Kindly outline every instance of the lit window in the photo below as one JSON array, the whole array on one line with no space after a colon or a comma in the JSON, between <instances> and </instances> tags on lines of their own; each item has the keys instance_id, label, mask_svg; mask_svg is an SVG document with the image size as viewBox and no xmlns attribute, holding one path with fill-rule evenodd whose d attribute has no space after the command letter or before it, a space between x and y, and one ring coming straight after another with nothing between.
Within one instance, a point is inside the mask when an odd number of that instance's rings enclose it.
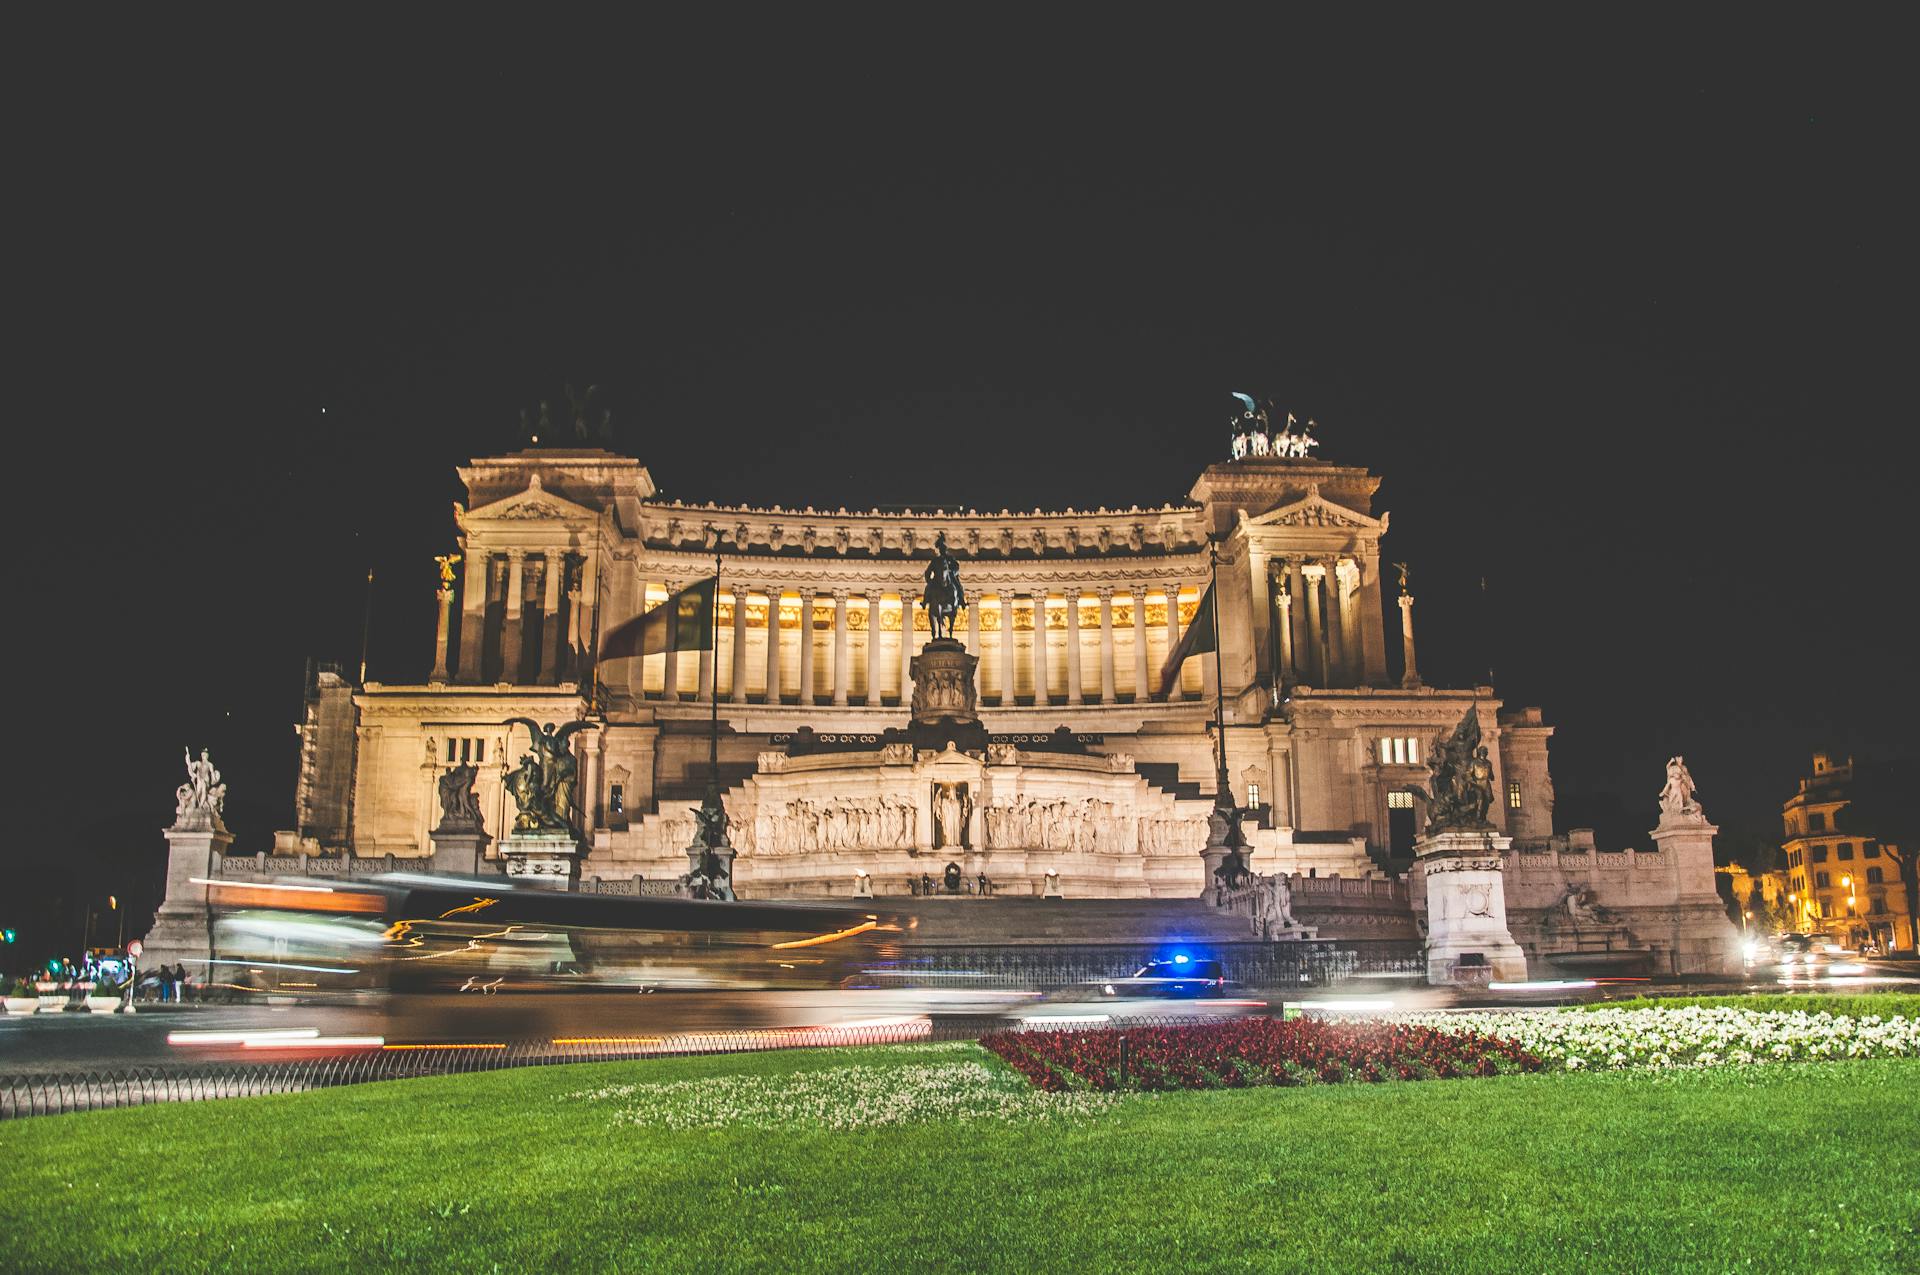
<instances>
[{"instance_id":1,"label":"lit window","mask_svg":"<svg viewBox=\"0 0 1920 1275\"><path fill-rule=\"evenodd\" d=\"M1389 792L1387 796L1387 804L1390 809L1413 809L1413 798L1411 792L1404 790L1395 790Z\"/></svg>"},{"instance_id":2,"label":"lit window","mask_svg":"<svg viewBox=\"0 0 1920 1275\"><path fill-rule=\"evenodd\" d=\"M1258 784L1249 782L1247 786L1247 803L1250 808L1256 808L1260 806L1260 788Z\"/></svg>"},{"instance_id":3,"label":"lit window","mask_svg":"<svg viewBox=\"0 0 1920 1275\"><path fill-rule=\"evenodd\" d=\"M610 787L608 806L610 815L619 816L624 814L624 789L622 783L613 783Z\"/></svg>"},{"instance_id":4,"label":"lit window","mask_svg":"<svg viewBox=\"0 0 1920 1275\"><path fill-rule=\"evenodd\" d=\"M1510 809L1520 809L1522 805L1522 791L1520 783L1516 781L1510 781L1507 786L1507 804Z\"/></svg>"},{"instance_id":5,"label":"lit window","mask_svg":"<svg viewBox=\"0 0 1920 1275\"><path fill-rule=\"evenodd\" d=\"M1378 741L1380 758L1382 765L1420 765L1420 740L1416 737L1384 737Z\"/></svg>"}]
</instances>

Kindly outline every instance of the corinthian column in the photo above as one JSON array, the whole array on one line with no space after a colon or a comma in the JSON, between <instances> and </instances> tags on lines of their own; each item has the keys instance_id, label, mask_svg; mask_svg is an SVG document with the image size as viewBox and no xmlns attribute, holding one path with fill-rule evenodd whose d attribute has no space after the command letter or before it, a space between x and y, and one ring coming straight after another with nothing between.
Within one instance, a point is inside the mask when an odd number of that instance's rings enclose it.
<instances>
[{"instance_id":1,"label":"corinthian column","mask_svg":"<svg viewBox=\"0 0 1920 1275\"><path fill-rule=\"evenodd\" d=\"M564 558L556 553L550 552L545 555L542 568L542 620L538 682L549 685L556 681L557 658L564 626L560 613L560 604L564 570Z\"/></svg>"},{"instance_id":2,"label":"corinthian column","mask_svg":"<svg viewBox=\"0 0 1920 1275\"><path fill-rule=\"evenodd\" d=\"M1114 590L1110 587L1101 587L1098 591L1100 635L1100 676L1101 682L1100 703L1111 704L1116 700L1115 649L1112 609Z\"/></svg>"},{"instance_id":3,"label":"corinthian column","mask_svg":"<svg viewBox=\"0 0 1920 1275\"><path fill-rule=\"evenodd\" d=\"M866 642L865 659L866 681L866 704L870 707L878 706L883 702L880 680L880 625L882 594L878 589L870 589L865 593L866 607Z\"/></svg>"},{"instance_id":4,"label":"corinthian column","mask_svg":"<svg viewBox=\"0 0 1920 1275\"><path fill-rule=\"evenodd\" d=\"M910 702L912 694L912 681L911 666L913 639L913 616L914 598L911 581L901 591L901 635L899 676L900 702L903 706Z\"/></svg>"},{"instance_id":5,"label":"corinthian column","mask_svg":"<svg viewBox=\"0 0 1920 1275\"><path fill-rule=\"evenodd\" d=\"M1414 600L1411 594L1403 592L1399 598L1399 606L1401 610L1405 667L1402 682L1404 688L1416 688L1422 685L1417 669L1412 613Z\"/></svg>"},{"instance_id":6,"label":"corinthian column","mask_svg":"<svg viewBox=\"0 0 1920 1275\"><path fill-rule=\"evenodd\" d=\"M1177 582L1165 585L1166 605L1165 624L1168 658L1177 650L1180 642L1179 597L1179 586ZM1179 672L1176 668L1173 680L1166 697L1170 701L1182 698L1183 692L1179 678Z\"/></svg>"},{"instance_id":7,"label":"corinthian column","mask_svg":"<svg viewBox=\"0 0 1920 1275\"><path fill-rule=\"evenodd\" d=\"M460 681L476 683L482 680L486 608L492 555L477 548L469 541L465 548L466 557L464 579L462 587L462 622L457 674Z\"/></svg>"},{"instance_id":8,"label":"corinthian column","mask_svg":"<svg viewBox=\"0 0 1920 1275\"><path fill-rule=\"evenodd\" d=\"M1001 690L1000 702L1003 707L1012 707L1015 703L1016 672L1014 634L1014 610L1012 593L1003 586L999 594Z\"/></svg>"},{"instance_id":9,"label":"corinthian column","mask_svg":"<svg viewBox=\"0 0 1920 1275\"><path fill-rule=\"evenodd\" d=\"M449 640L453 593L451 587L443 586L436 590L437 609L436 658L430 678L431 682L444 683L448 680Z\"/></svg>"},{"instance_id":10,"label":"corinthian column","mask_svg":"<svg viewBox=\"0 0 1920 1275\"><path fill-rule=\"evenodd\" d=\"M1334 559L1327 562L1324 587L1326 591L1326 630L1328 639L1327 670L1327 686L1344 683L1347 658L1347 637L1343 627L1343 605L1344 583L1340 559Z\"/></svg>"},{"instance_id":11,"label":"corinthian column","mask_svg":"<svg viewBox=\"0 0 1920 1275\"><path fill-rule=\"evenodd\" d=\"M1134 703L1145 703L1151 694L1149 654L1147 640L1146 602L1143 589L1137 583L1131 589L1135 668Z\"/></svg>"},{"instance_id":12,"label":"corinthian column","mask_svg":"<svg viewBox=\"0 0 1920 1275\"><path fill-rule=\"evenodd\" d=\"M1034 704L1039 707L1050 704L1050 690L1048 676L1047 591L1043 588L1033 591L1033 632L1032 655L1034 691Z\"/></svg>"},{"instance_id":13,"label":"corinthian column","mask_svg":"<svg viewBox=\"0 0 1920 1275\"><path fill-rule=\"evenodd\" d=\"M1293 612L1292 569L1290 564L1281 564L1271 586L1275 610L1276 689L1291 686L1297 679L1293 634L1294 629Z\"/></svg>"},{"instance_id":14,"label":"corinthian column","mask_svg":"<svg viewBox=\"0 0 1920 1275\"><path fill-rule=\"evenodd\" d=\"M768 599L766 647L766 688L765 703L776 706L780 701L780 641L781 625L780 614L782 589L777 585L771 585L768 590Z\"/></svg>"},{"instance_id":15,"label":"corinthian column","mask_svg":"<svg viewBox=\"0 0 1920 1275\"><path fill-rule=\"evenodd\" d=\"M502 629L501 658L501 680L512 683L520 683L523 651L523 595L525 587L524 564L524 550L509 550L505 602L505 617Z\"/></svg>"},{"instance_id":16,"label":"corinthian column","mask_svg":"<svg viewBox=\"0 0 1920 1275\"><path fill-rule=\"evenodd\" d=\"M1328 684L1327 651L1322 626L1322 589L1327 573L1323 564L1310 562L1301 568L1306 590L1308 645L1308 664L1315 686L1325 688Z\"/></svg>"},{"instance_id":17,"label":"corinthian column","mask_svg":"<svg viewBox=\"0 0 1920 1275\"><path fill-rule=\"evenodd\" d=\"M678 653L677 640L679 626L674 612L670 610L667 615L667 641L663 659L663 698L671 703L679 700L678 677ZM676 589L675 581L667 580L662 583L666 594L666 602L662 605L673 606Z\"/></svg>"},{"instance_id":18,"label":"corinthian column","mask_svg":"<svg viewBox=\"0 0 1920 1275\"><path fill-rule=\"evenodd\" d=\"M1067 704L1078 705L1083 703L1081 647L1080 636L1080 607L1082 594L1079 585L1074 585L1066 591L1067 654L1066 664L1067 678Z\"/></svg>"},{"instance_id":19,"label":"corinthian column","mask_svg":"<svg viewBox=\"0 0 1920 1275\"><path fill-rule=\"evenodd\" d=\"M734 584L733 589L733 645L731 668L730 700L735 703L745 703L747 693L747 616L748 590L744 585Z\"/></svg>"},{"instance_id":20,"label":"corinthian column","mask_svg":"<svg viewBox=\"0 0 1920 1275\"><path fill-rule=\"evenodd\" d=\"M814 666L814 619L813 614L815 594L811 588L802 588L799 598L800 607L799 688L799 704L810 705L815 703L813 670Z\"/></svg>"},{"instance_id":21,"label":"corinthian column","mask_svg":"<svg viewBox=\"0 0 1920 1275\"><path fill-rule=\"evenodd\" d=\"M846 706L849 700L848 637L847 615L850 593L848 589L841 588L833 590L834 610L834 624L832 666L832 703L837 706Z\"/></svg>"}]
</instances>

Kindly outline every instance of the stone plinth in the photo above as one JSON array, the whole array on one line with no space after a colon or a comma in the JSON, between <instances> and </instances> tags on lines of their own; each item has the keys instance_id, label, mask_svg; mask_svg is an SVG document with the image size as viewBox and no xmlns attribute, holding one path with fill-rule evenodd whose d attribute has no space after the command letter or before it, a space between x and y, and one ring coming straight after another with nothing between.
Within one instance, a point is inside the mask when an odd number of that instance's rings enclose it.
<instances>
[{"instance_id":1,"label":"stone plinth","mask_svg":"<svg viewBox=\"0 0 1920 1275\"><path fill-rule=\"evenodd\" d=\"M481 829L450 829L444 825L430 832L432 845L431 870L436 873L474 875L491 871L484 863L484 851L491 838Z\"/></svg>"},{"instance_id":2,"label":"stone plinth","mask_svg":"<svg viewBox=\"0 0 1920 1275\"><path fill-rule=\"evenodd\" d=\"M910 662L913 681L911 739L916 749L928 752L950 746L971 754L984 751L989 737L978 716L976 675L978 660L957 640L942 638L929 641Z\"/></svg>"},{"instance_id":3,"label":"stone plinth","mask_svg":"<svg viewBox=\"0 0 1920 1275\"><path fill-rule=\"evenodd\" d=\"M499 841L499 852L509 878L517 883L559 890L570 890L576 887L579 875L579 843L571 834L563 832L515 833Z\"/></svg>"},{"instance_id":4,"label":"stone plinth","mask_svg":"<svg viewBox=\"0 0 1920 1275\"><path fill-rule=\"evenodd\" d=\"M153 926L143 941L142 966L186 963L192 972L203 974L212 952L212 918L207 902L209 887L194 882L193 878L210 879L216 875L216 856L224 857L234 838L224 828L210 824L195 828L172 827L163 831L169 845L166 891Z\"/></svg>"},{"instance_id":5,"label":"stone plinth","mask_svg":"<svg viewBox=\"0 0 1920 1275\"><path fill-rule=\"evenodd\" d=\"M1677 888L1670 934L1672 970L1675 974L1738 974L1745 968L1739 932L1728 916L1717 891L1713 859L1713 839L1719 829L1700 814L1665 812L1651 835L1660 854L1668 860Z\"/></svg>"},{"instance_id":6,"label":"stone plinth","mask_svg":"<svg viewBox=\"0 0 1920 1275\"><path fill-rule=\"evenodd\" d=\"M1490 981L1521 981L1527 977L1526 957L1509 932L1502 872L1502 852L1510 847L1511 839L1493 832L1450 829L1421 836L1415 841L1414 890L1424 894L1427 925L1427 967L1429 984L1443 985L1486 978Z\"/></svg>"}]
</instances>

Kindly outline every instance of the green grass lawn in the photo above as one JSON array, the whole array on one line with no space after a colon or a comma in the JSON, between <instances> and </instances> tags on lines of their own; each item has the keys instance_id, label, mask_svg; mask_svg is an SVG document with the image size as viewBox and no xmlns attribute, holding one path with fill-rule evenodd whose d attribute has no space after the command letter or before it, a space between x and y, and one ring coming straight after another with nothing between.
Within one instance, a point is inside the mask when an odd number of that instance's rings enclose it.
<instances>
[{"instance_id":1,"label":"green grass lawn","mask_svg":"<svg viewBox=\"0 0 1920 1275\"><path fill-rule=\"evenodd\" d=\"M242 1100L19 1120L0 1125L0 1270L753 1270L1208 1270L1665 1271L1679 1268L1870 1272L1920 1269L1920 1178L1913 1131L1920 1106L1920 1060L1868 1061L1669 1073L1610 1073L1125 1096L1103 1111L1038 1120L941 1121L842 1131L775 1127L674 1130L615 1122L620 1100L559 1097L608 1085L755 1076L789 1086L802 1071L984 1062L1000 1082L1014 1079L977 1046L821 1051L542 1068Z\"/></svg>"}]
</instances>

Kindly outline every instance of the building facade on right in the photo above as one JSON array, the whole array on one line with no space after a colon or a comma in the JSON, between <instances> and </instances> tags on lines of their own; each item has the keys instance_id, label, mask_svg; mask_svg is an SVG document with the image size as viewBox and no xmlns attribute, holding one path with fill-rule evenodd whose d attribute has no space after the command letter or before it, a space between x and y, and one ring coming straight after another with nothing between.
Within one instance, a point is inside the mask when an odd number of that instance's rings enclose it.
<instances>
[{"instance_id":1,"label":"building facade on right","mask_svg":"<svg viewBox=\"0 0 1920 1275\"><path fill-rule=\"evenodd\" d=\"M1813 775L1800 779L1798 791L1783 804L1783 844L1790 903L1799 929L1854 948L1875 944L1881 951L1913 950L1912 909L1894 854L1902 848L1889 846L1857 827L1844 827L1839 812L1849 804L1855 775L1853 758L1840 762L1824 751L1813 754Z\"/></svg>"}]
</instances>

